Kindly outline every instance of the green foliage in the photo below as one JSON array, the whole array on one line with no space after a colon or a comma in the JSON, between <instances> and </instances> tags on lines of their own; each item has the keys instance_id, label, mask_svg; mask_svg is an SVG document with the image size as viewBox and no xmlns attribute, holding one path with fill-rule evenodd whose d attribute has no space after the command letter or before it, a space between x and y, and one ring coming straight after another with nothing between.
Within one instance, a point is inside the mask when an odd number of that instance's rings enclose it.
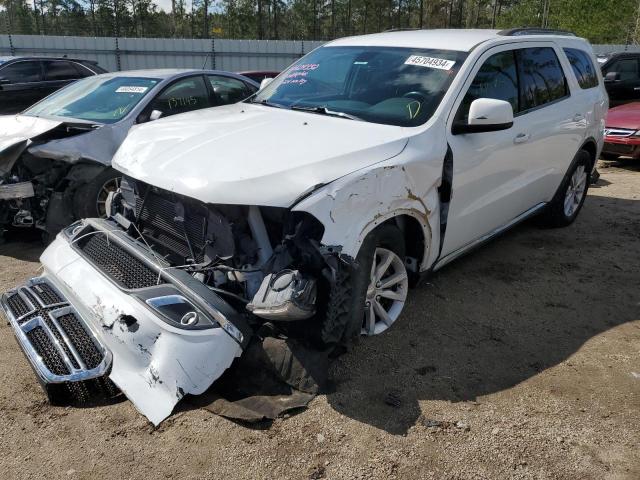
<instances>
[{"instance_id":1,"label":"green foliage","mask_svg":"<svg viewBox=\"0 0 640 480\"><path fill-rule=\"evenodd\" d=\"M161 37L299 39L329 39L343 36L376 32L396 28L503 28L530 26L567 29L587 38L594 43L628 43L638 41L638 0L162 0L169 11L162 11L153 0L0 0L0 32L18 34L76 35L98 36Z\"/></svg>"}]
</instances>

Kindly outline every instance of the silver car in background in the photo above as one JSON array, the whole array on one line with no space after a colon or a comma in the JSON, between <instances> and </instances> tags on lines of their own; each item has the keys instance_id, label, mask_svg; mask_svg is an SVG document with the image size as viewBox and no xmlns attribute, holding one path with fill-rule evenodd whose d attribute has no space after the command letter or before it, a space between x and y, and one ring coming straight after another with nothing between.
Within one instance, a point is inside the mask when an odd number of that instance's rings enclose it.
<instances>
[{"instance_id":1,"label":"silver car in background","mask_svg":"<svg viewBox=\"0 0 640 480\"><path fill-rule=\"evenodd\" d=\"M6 230L13 228L38 228L47 238L75 220L81 218L104 216L106 196L119 187L120 174L111 168L111 159L134 125L195 110L239 102L257 91L260 85L251 79L229 72L202 70L147 70L105 74L80 80L51 95L20 114L0 117L0 240Z\"/></svg>"}]
</instances>

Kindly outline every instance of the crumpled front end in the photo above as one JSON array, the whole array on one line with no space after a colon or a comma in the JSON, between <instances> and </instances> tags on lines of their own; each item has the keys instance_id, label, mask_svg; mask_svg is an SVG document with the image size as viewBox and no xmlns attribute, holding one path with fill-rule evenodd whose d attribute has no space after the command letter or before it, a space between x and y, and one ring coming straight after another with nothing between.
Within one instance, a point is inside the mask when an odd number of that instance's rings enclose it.
<instances>
[{"instance_id":1,"label":"crumpled front end","mask_svg":"<svg viewBox=\"0 0 640 480\"><path fill-rule=\"evenodd\" d=\"M178 401L186 394L201 394L222 374L241 353L247 337L232 323L234 311L213 292L188 287L190 279L169 274L155 259L109 222L92 220L62 232L43 255L44 275L3 296L2 308L9 319L21 346L42 383L46 386L57 384L72 385L76 382L102 378L105 374L155 426L169 415ZM118 272L107 262L114 256L124 258L128 265ZM44 304L38 289L45 291L51 305ZM74 315L74 324L62 322L64 315ZM93 363L89 363L84 350L93 351ZM94 365L97 350L101 359L98 366ZM103 239L88 245L87 239ZM78 343L77 336L84 338L84 344Z\"/></svg>"}]
</instances>

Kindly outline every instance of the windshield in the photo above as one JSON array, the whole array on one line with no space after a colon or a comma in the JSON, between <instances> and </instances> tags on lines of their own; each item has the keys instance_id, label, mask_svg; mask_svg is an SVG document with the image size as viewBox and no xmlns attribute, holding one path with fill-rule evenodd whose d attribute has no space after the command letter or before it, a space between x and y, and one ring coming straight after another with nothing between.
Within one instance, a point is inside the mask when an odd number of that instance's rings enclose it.
<instances>
[{"instance_id":1,"label":"windshield","mask_svg":"<svg viewBox=\"0 0 640 480\"><path fill-rule=\"evenodd\" d=\"M37 116L53 116L66 117L102 123L114 123L125 117L145 96L161 80L146 78L122 77L90 77L74 83L58 91L25 111L24 115Z\"/></svg>"},{"instance_id":2,"label":"windshield","mask_svg":"<svg viewBox=\"0 0 640 480\"><path fill-rule=\"evenodd\" d=\"M377 123L402 126L415 126L425 123L433 114L466 57L464 52L424 49L385 47L322 47L309 54L291 67L251 100L266 105L297 109Z\"/></svg>"}]
</instances>

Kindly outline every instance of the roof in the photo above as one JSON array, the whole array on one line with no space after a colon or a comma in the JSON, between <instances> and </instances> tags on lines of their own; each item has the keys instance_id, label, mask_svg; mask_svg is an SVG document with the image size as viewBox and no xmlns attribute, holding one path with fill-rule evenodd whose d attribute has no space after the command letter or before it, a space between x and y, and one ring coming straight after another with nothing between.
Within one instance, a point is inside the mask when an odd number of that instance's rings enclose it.
<instances>
[{"instance_id":1,"label":"roof","mask_svg":"<svg viewBox=\"0 0 640 480\"><path fill-rule=\"evenodd\" d=\"M98 76L103 77L109 77L113 78L120 77L126 77L147 78L163 80L169 79L173 77L179 76L191 73L220 74L241 78L241 75L231 72L215 70L189 69L148 69L146 70L135 70L115 72L105 73ZM256 82L248 78L244 77L243 79L253 84L258 85Z\"/></svg>"},{"instance_id":2,"label":"roof","mask_svg":"<svg viewBox=\"0 0 640 480\"><path fill-rule=\"evenodd\" d=\"M570 38L576 39L576 37L568 37L564 34L550 32L546 34L537 33L533 35L528 35L523 32L516 37L503 35L505 31L485 29L430 29L428 30L416 30L392 31L374 34L343 38L330 43L329 46L393 46L411 48L424 48L463 51L470 51L479 44L491 41L520 40L531 39L542 40L546 38L562 38L566 40Z\"/></svg>"}]
</instances>

